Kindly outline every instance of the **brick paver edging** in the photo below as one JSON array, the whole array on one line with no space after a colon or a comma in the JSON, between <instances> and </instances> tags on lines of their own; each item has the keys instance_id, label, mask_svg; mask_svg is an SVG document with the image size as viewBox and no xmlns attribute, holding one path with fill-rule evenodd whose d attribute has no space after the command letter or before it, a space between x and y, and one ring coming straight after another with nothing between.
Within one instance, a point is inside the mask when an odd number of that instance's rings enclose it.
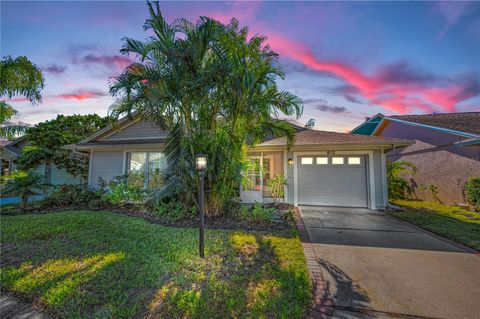
<instances>
[{"instance_id":1,"label":"brick paver edging","mask_svg":"<svg viewBox=\"0 0 480 319\"><path fill-rule=\"evenodd\" d=\"M296 225L300 236L309 274L310 280L312 281L313 305L307 317L307 318L324 319L331 318L333 311L333 301L330 297L325 281L321 267L317 260L318 259L303 221L301 217L299 208L295 208Z\"/></svg>"}]
</instances>

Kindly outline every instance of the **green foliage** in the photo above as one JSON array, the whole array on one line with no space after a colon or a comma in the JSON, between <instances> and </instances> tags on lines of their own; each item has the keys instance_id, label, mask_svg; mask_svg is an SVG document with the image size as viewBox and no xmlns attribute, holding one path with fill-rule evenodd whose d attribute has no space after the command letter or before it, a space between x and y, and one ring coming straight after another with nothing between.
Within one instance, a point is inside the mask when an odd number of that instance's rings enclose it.
<instances>
[{"instance_id":1,"label":"green foliage","mask_svg":"<svg viewBox=\"0 0 480 319\"><path fill-rule=\"evenodd\" d=\"M88 177L88 157L85 156L75 155L69 150L62 148L63 146L76 143L96 132L110 123L110 119L101 117L95 114L88 115L73 115L69 116L59 115L55 119L39 123L32 127L26 129L26 138L30 141L31 145L24 148L22 155L17 160L18 167L22 169L31 169L43 164L48 165L56 165L59 169L64 169L70 174L74 176L80 176L85 179Z\"/></svg>"},{"instance_id":2,"label":"green foliage","mask_svg":"<svg viewBox=\"0 0 480 319\"><path fill-rule=\"evenodd\" d=\"M158 2L149 3L150 18L145 22L145 28L153 33L145 42L127 38L121 53L138 55L140 60L132 64L111 83L110 91L121 99L112 108L112 114L116 116L137 112L147 119L164 126L170 133L164 149L169 166L165 187L159 193L170 197L172 192L164 189L174 188L180 202L195 204L198 190L197 174L194 163L195 153L206 153L209 163L206 172L206 215L218 215L223 211L231 198L238 196L245 156L245 146L255 144L267 136L287 136L289 143L293 140L295 130L288 122L276 119L278 115L300 116L303 109L299 98L288 92L279 90L275 81L284 76L279 67L278 56L265 45L265 37L258 35L249 38L247 28L239 29L239 22L233 19L230 24L225 25L203 16L196 25L182 18L169 24L161 14Z\"/></svg>"},{"instance_id":3,"label":"green foliage","mask_svg":"<svg viewBox=\"0 0 480 319\"><path fill-rule=\"evenodd\" d=\"M114 178L107 184L103 179L99 178L100 191L103 195L104 198L114 205L132 203L145 203L147 196L146 191L136 186L128 184L128 176L118 176Z\"/></svg>"},{"instance_id":4,"label":"green foliage","mask_svg":"<svg viewBox=\"0 0 480 319\"><path fill-rule=\"evenodd\" d=\"M41 96L40 92L44 85L44 80L41 71L31 62L27 58L23 56L13 59L9 56L4 56L0 62L0 97L12 98L13 96L20 95L25 96L31 103L36 104L41 102ZM11 139L24 132L26 127L21 125L13 125L5 123L18 113L13 107L4 101L0 101L0 137Z\"/></svg>"},{"instance_id":5,"label":"green foliage","mask_svg":"<svg viewBox=\"0 0 480 319\"><path fill-rule=\"evenodd\" d=\"M473 176L468 178L468 180L465 186L465 191L468 202L475 206L476 210L480 212L480 176Z\"/></svg>"},{"instance_id":6,"label":"green foliage","mask_svg":"<svg viewBox=\"0 0 480 319\"><path fill-rule=\"evenodd\" d=\"M433 232L471 247L480 251L480 214L454 206L445 205L440 203L425 201L397 200L394 203L407 209L406 210L392 213L392 214Z\"/></svg>"},{"instance_id":7,"label":"green foliage","mask_svg":"<svg viewBox=\"0 0 480 319\"><path fill-rule=\"evenodd\" d=\"M246 221L255 223L272 221L273 216L276 211L276 209L272 207L269 208L259 203L256 203L252 205L243 204L240 208L238 214L238 218Z\"/></svg>"},{"instance_id":8,"label":"green foliage","mask_svg":"<svg viewBox=\"0 0 480 319\"><path fill-rule=\"evenodd\" d=\"M43 182L43 176L33 170L25 171L20 171L18 170L13 172L10 176L5 176L6 182L3 191L6 193L16 195L21 197L21 208L24 210L26 207L28 202L28 198L32 195L44 192L46 187Z\"/></svg>"},{"instance_id":9,"label":"green foliage","mask_svg":"<svg viewBox=\"0 0 480 319\"><path fill-rule=\"evenodd\" d=\"M175 222L183 219L187 219L194 218L197 214L195 207L186 207L182 203L176 202L160 202L154 207L153 214L169 222Z\"/></svg>"},{"instance_id":10,"label":"green foliage","mask_svg":"<svg viewBox=\"0 0 480 319\"><path fill-rule=\"evenodd\" d=\"M55 208L63 207L88 209L95 210L105 208L109 206L109 204L102 196L102 194L91 190L85 185L58 185L48 195L43 202L44 205L48 207Z\"/></svg>"},{"instance_id":11,"label":"green foliage","mask_svg":"<svg viewBox=\"0 0 480 319\"><path fill-rule=\"evenodd\" d=\"M405 192L411 193L410 184L401 174L405 174L414 175L416 172L416 168L414 164L410 162L404 161L397 161L393 162L391 161L387 161L387 168L386 166L387 174L387 181L388 195L390 200L401 199L405 199Z\"/></svg>"},{"instance_id":12,"label":"green foliage","mask_svg":"<svg viewBox=\"0 0 480 319\"><path fill-rule=\"evenodd\" d=\"M441 203L441 201L438 196L439 193L438 188L437 186L433 184L429 184L428 187L429 190L432 196L435 201Z\"/></svg>"},{"instance_id":13,"label":"green foliage","mask_svg":"<svg viewBox=\"0 0 480 319\"><path fill-rule=\"evenodd\" d=\"M18 95L24 96L29 99L33 103L41 103L41 96L40 92L44 85L44 79L40 70L31 62L26 57L22 56L13 59L9 56L4 56L0 62L0 96L5 96L8 98Z\"/></svg>"},{"instance_id":14,"label":"green foliage","mask_svg":"<svg viewBox=\"0 0 480 319\"><path fill-rule=\"evenodd\" d=\"M279 174L271 178L267 181L266 186L271 190L272 196L274 203L278 203L281 201L280 200L284 198L284 189L287 184L287 182L284 174Z\"/></svg>"},{"instance_id":15,"label":"green foliage","mask_svg":"<svg viewBox=\"0 0 480 319\"><path fill-rule=\"evenodd\" d=\"M2 289L22 296L48 309L52 317L67 318L242 318L304 318L311 303L311 286L301 243L297 235L291 231L270 233L229 231L206 229L205 260L198 257L198 229L167 227L149 223L142 219L105 212L68 211L64 212L2 218L2 229L0 233L2 246L2 264L0 282Z\"/></svg>"}]
</instances>

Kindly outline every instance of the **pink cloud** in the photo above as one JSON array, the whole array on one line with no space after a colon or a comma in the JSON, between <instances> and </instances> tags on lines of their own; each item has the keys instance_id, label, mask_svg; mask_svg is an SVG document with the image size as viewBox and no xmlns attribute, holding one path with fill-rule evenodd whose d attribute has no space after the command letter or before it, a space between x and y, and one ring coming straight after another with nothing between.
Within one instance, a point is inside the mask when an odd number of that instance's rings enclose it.
<instances>
[{"instance_id":1,"label":"pink cloud","mask_svg":"<svg viewBox=\"0 0 480 319\"><path fill-rule=\"evenodd\" d=\"M59 99L74 101L82 101L88 99L101 97L106 96L106 93L98 91L80 90L82 91L77 91L75 92L62 94L53 96L54 98Z\"/></svg>"},{"instance_id":2,"label":"pink cloud","mask_svg":"<svg viewBox=\"0 0 480 319\"><path fill-rule=\"evenodd\" d=\"M103 65L108 68L118 70L122 70L126 67L132 63L132 60L127 57L118 55L100 55L88 54L82 57L74 57L71 61L75 64L82 64L88 66L94 64Z\"/></svg>"},{"instance_id":3,"label":"pink cloud","mask_svg":"<svg viewBox=\"0 0 480 319\"><path fill-rule=\"evenodd\" d=\"M336 61L325 61L317 58L310 47L306 45L277 34L269 34L267 41L273 50L282 56L298 61L310 69L319 72L325 72L336 76L342 79L357 90L359 95L371 103L399 113L406 113L418 109L427 112L432 112L438 109L441 111L456 112L458 103L480 94L477 88L479 84L478 78L471 77L460 80L452 81L445 77L437 76L416 70L404 62L388 65L380 68L371 75L367 75L354 66Z\"/></svg>"}]
</instances>

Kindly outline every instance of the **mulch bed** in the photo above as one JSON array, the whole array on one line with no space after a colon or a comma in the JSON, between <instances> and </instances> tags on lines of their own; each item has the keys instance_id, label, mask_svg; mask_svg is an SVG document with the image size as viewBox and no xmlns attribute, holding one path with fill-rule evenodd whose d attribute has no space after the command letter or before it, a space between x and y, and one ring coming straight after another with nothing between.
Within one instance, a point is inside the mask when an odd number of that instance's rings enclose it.
<instances>
[{"instance_id":1,"label":"mulch bed","mask_svg":"<svg viewBox=\"0 0 480 319\"><path fill-rule=\"evenodd\" d=\"M295 225L282 220L273 222L251 223L241 220L231 216L209 217L205 216L205 227L209 229L243 230L250 231L265 231L288 230L294 229ZM100 208L96 211L109 211L118 214L141 218L151 223L158 224L166 226L184 228L195 228L199 227L199 218L187 219L181 220L174 222L166 220L140 209L134 205L127 204L118 207ZM41 214L73 210L85 210L85 207L37 207L33 206L28 208L25 212L11 214L7 213L2 215ZM275 208L282 210L287 210L292 208L293 206L289 204L278 204ZM273 204L268 206L273 208Z\"/></svg>"}]
</instances>

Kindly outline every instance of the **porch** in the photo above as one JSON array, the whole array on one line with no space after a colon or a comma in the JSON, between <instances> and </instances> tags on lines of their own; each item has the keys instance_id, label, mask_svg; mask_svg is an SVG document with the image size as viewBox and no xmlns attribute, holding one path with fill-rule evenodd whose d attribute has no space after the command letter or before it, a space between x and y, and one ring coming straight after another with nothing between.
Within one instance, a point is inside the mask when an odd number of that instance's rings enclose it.
<instances>
[{"instance_id":1,"label":"porch","mask_svg":"<svg viewBox=\"0 0 480 319\"><path fill-rule=\"evenodd\" d=\"M241 201L245 203L269 203L273 202L272 192L268 185L268 180L283 173L287 179L287 153L282 151L270 151L268 152L252 152L248 154L248 159L251 163L251 169L245 173L248 181L242 185L240 192ZM280 199L280 202L286 202L285 198L287 197L288 186L285 186L284 194L284 198Z\"/></svg>"}]
</instances>

